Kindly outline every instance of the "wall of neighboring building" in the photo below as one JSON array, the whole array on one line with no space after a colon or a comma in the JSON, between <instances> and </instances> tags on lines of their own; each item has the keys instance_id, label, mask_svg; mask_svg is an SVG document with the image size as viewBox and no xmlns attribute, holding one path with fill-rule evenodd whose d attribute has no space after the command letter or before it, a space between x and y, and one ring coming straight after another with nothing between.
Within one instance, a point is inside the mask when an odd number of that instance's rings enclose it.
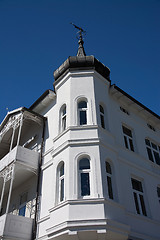
<instances>
[{"instance_id":1,"label":"wall of neighboring building","mask_svg":"<svg viewBox=\"0 0 160 240\"><path fill-rule=\"evenodd\" d=\"M109 120L110 130L115 139L114 150L116 153L117 157L113 158L114 168L117 169L116 176L116 184L118 191L118 202L125 207L126 217L125 221L129 223L133 232L138 232L142 234L158 238L159 234L160 222L160 216L159 214L160 206L157 193L157 187L160 182L160 166L156 163L150 162L147 152L145 141L146 138L150 140L160 146L160 131L159 127L154 119L152 121L152 125L155 126L156 131L151 130L147 125L149 117L146 117L143 113L143 116L133 108L131 104L130 106L125 102L120 99L116 99L111 96L110 101L110 116L108 116ZM133 193L131 178L136 179L142 183L144 198L145 207L147 216L143 216L143 214L137 214L136 209ZM123 131L122 126L126 126L128 128L132 131L132 137L133 141L134 151L126 148L124 139L124 135ZM121 106L126 109L129 114L123 112L120 108Z\"/></svg>"}]
</instances>

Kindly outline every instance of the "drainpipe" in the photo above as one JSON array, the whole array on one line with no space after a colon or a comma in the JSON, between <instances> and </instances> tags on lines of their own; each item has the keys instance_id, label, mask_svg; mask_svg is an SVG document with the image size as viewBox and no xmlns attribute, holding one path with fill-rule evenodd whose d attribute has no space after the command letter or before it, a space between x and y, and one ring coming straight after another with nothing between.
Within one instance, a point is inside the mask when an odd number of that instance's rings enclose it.
<instances>
[{"instance_id":1,"label":"drainpipe","mask_svg":"<svg viewBox=\"0 0 160 240\"><path fill-rule=\"evenodd\" d=\"M40 159L38 169L38 175L37 173L38 177L37 184L36 199L35 211L34 226L32 236L32 240L37 239L37 237L38 223L39 216L38 215L39 211L38 207L39 209L39 202L40 190L41 174L42 159L44 143L45 126L46 117L43 122L42 138L41 145Z\"/></svg>"}]
</instances>

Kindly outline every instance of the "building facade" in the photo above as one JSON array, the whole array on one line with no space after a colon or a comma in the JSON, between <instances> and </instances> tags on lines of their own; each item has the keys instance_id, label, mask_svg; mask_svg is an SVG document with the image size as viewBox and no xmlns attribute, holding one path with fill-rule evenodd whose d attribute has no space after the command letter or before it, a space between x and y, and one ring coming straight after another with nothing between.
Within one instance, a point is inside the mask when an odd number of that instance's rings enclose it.
<instances>
[{"instance_id":1,"label":"building facade","mask_svg":"<svg viewBox=\"0 0 160 240\"><path fill-rule=\"evenodd\" d=\"M86 56L83 47L83 42L80 38L77 56L68 58L54 73L54 91L48 90L28 109L23 107L8 113L0 127L0 220L0 239L10 240L24 239L29 240L33 239L44 240L48 239L61 240L160 240L160 117L109 81L110 70L93 56Z\"/></svg>"}]
</instances>

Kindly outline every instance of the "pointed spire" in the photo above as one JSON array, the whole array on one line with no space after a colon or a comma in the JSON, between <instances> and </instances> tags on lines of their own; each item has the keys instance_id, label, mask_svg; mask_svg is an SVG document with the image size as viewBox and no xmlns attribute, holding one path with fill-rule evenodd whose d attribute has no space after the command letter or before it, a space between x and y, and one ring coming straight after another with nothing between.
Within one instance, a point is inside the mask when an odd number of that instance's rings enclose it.
<instances>
[{"instance_id":1,"label":"pointed spire","mask_svg":"<svg viewBox=\"0 0 160 240\"><path fill-rule=\"evenodd\" d=\"M83 45L84 43L83 38L81 33L80 31L80 35L78 43L79 45L77 55L79 57L87 56L86 55Z\"/></svg>"},{"instance_id":2,"label":"pointed spire","mask_svg":"<svg viewBox=\"0 0 160 240\"><path fill-rule=\"evenodd\" d=\"M79 30L78 33L79 34L77 38L79 39L78 43L79 45L77 55L78 57L82 57L86 56L86 54L83 46L84 42L83 39L83 35L87 32L85 31L81 28L72 23L71 23L73 26Z\"/></svg>"}]
</instances>

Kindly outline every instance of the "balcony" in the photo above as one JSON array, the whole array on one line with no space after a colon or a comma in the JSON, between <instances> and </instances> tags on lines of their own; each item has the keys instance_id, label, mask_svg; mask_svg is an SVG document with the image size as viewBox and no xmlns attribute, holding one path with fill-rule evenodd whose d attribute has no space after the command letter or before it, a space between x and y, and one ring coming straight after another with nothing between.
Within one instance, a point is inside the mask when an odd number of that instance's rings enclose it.
<instances>
[{"instance_id":1,"label":"balcony","mask_svg":"<svg viewBox=\"0 0 160 240\"><path fill-rule=\"evenodd\" d=\"M20 146L16 146L15 148L4 157L0 160L0 172L7 166L11 164L11 163L15 161L16 162L26 166L32 169L37 170L38 167L39 153L34 151Z\"/></svg>"},{"instance_id":2,"label":"balcony","mask_svg":"<svg viewBox=\"0 0 160 240\"><path fill-rule=\"evenodd\" d=\"M2 237L5 239L29 240L32 238L33 220L33 219L15 215L11 214L5 214L0 217L0 237L4 236Z\"/></svg>"}]
</instances>

